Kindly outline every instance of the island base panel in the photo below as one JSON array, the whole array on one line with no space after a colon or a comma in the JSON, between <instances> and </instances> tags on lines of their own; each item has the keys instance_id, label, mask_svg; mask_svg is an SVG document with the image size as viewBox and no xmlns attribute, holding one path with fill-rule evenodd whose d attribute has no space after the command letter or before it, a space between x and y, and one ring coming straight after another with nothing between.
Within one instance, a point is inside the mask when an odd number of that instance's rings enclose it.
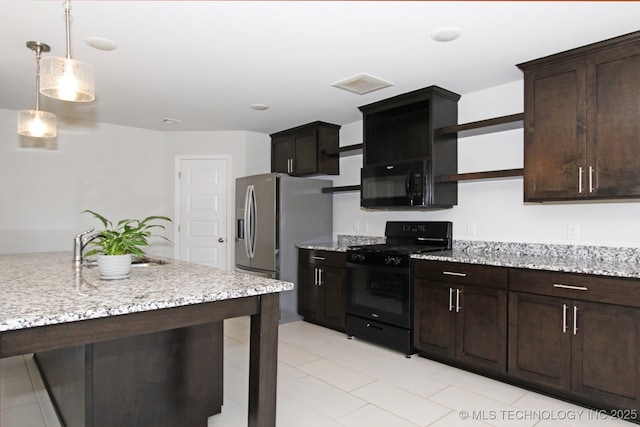
<instances>
[{"instance_id":1,"label":"island base panel","mask_svg":"<svg viewBox=\"0 0 640 427\"><path fill-rule=\"evenodd\" d=\"M35 357L48 390L60 417L66 427L114 427L118 426L191 427L206 427L208 417L221 412L222 398L222 322L206 324L56 350L37 353Z\"/></svg>"}]
</instances>

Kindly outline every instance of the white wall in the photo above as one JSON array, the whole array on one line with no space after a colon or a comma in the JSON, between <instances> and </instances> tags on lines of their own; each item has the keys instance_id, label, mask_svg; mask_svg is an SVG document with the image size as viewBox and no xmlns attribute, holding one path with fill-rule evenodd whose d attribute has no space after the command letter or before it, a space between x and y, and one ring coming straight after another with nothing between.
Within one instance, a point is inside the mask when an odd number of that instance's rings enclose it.
<instances>
[{"instance_id":1,"label":"white wall","mask_svg":"<svg viewBox=\"0 0 640 427\"><path fill-rule=\"evenodd\" d=\"M168 210L161 165L164 159L164 133L92 122L80 122L68 123L58 117L58 138L43 141L21 137L16 132L16 111L0 109L0 253L72 250L73 235L92 226L101 227L100 223L87 214L80 214L84 209L91 209L115 220L127 217L141 217L153 214L166 214Z\"/></svg>"},{"instance_id":2,"label":"white wall","mask_svg":"<svg viewBox=\"0 0 640 427\"><path fill-rule=\"evenodd\" d=\"M523 178L519 177L510 179L459 182L459 204L452 209L436 211L366 211L359 208L359 192L339 193L334 196L334 235L346 234L384 235L384 226L387 220L451 220L454 225L454 239L611 246L640 247L640 201L622 202L523 204ZM523 167L523 130L509 131L459 139L459 173ZM459 123L463 123L523 112L523 95L522 80L486 90L462 96L459 105ZM341 158L341 176L333 177L335 186L359 184L359 173L362 162L362 155ZM342 126L340 146L362 143L362 121ZM569 225L579 227L579 239L568 239ZM476 234L468 234L468 227L475 225Z\"/></svg>"},{"instance_id":3,"label":"white wall","mask_svg":"<svg viewBox=\"0 0 640 427\"><path fill-rule=\"evenodd\" d=\"M140 218L150 215L174 216L175 157L179 155L224 155L230 157L233 178L248 174L269 172L270 142L268 135L242 131L224 132L186 132L168 133L93 122L66 122L58 116L58 138L47 140L20 137L16 132L16 111L0 109L0 253L51 251L72 251L73 235L92 226L101 227L100 223L87 214L80 214L85 209L94 210L113 220L129 217ZM173 255L173 245L157 240L149 252L169 256ZM165 235L173 240L173 225L168 225ZM248 160L247 150L254 154Z\"/></svg>"}]
</instances>

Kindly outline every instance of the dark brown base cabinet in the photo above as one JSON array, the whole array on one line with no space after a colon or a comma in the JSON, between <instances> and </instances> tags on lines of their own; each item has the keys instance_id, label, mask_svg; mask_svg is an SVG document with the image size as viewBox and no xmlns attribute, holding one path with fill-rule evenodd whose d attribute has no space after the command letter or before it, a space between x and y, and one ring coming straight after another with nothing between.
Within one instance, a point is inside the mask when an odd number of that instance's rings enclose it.
<instances>
[{"instance_id":1,"label":"dark brown base cabinet","mask_svg":"<svg viewBox=\"0 0 640 427\"><path fill-rule=\"evenodd\" d=\"M414 345L419 355L594 408L604 410L625 420L640 423L640 280L621 278L426 260L414 260Z\"/></svg>"},{"instance_id":2,"label":"dark brown base cabinet","mask_svg":"<svg viewBox=\"0 0 640 427\"><path fill-rule=\"evenodd\" d=\"M446 360L483 371L506 372L507 341L507 270L503 268L431 261L417 261L414 265L414 346L420 354L441 360Z\"/></svg>"},{"instance_id":3,"label":"dark brown base cabinet","mask_svg":"<svg viewBox=\"0 0 640 427\"><path fill-rule=\"evenodd\" d=\"M596 407L625 409L635 411L626 419L638 422L640 405L640 281L529 270L511 270L510 275L509 316L509 374L528 383L541 386L548 392L558 391L563 395Z\"/></svg>"},{"instance_id":4,"label":"dark brown base cabinet","mask_svg":"<svg viewBox=\"0 0 640 427\"><path fill-rule=\"evenodd\" d=\"M343 252L299 249L298 287L298 312L305 320L340 331L345 331L345 274L346 254Z\"/></svg>"},{"instance_id":5,"label":"dark brown base cabinet","mask_svg":"<svg viewBox=\"0 0 640 427\"><path fill-rule=\"evenodd\" d=\"M37 353L35 358L55 407L65 427L118 427L122 426L187 427L206 427L208 417L220 413L222 402L222 321L211 324L207 324L132 337Z\"/></svg>"}]
</instances>

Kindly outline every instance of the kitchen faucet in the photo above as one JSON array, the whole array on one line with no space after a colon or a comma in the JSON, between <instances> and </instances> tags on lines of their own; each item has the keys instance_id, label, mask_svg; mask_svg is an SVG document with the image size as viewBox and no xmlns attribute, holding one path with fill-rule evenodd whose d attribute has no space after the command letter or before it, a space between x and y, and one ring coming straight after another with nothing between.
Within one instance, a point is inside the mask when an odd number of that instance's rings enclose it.
<instances>
[{"instance_id":1,"label":"kitchen faucet","mask_svg":"<svg viewBox=\"0 0 640 427\"><path fill-rule=\"evenodd\" d=\"M92 226L92 228L79 234L75 235L74 240L74 253L73 262L75 267L81 267L83 259L82 253L84 249L88 243L96 238L100 237L102 234L98 232L89 236L85 236L95 230Z\"/></svg>"}]
</instances>

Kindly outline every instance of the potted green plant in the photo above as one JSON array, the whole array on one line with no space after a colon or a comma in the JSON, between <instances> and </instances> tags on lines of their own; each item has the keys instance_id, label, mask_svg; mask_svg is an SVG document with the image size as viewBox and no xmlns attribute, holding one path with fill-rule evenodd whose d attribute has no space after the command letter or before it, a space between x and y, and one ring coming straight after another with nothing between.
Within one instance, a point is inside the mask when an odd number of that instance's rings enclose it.
<instances>
[{"instance_id":1,"label":"potted green plant","mask_svg":"<svg viewBox=\"0 0 640 427\"><path fill-rule=\"evenodd\" d=\"M119 279L128 277L130 271L132 256L145 256L142 248L149 245L148 239L155 236L168 241L166 237L152 233L154 228L165 229L164 225L151 222L156 221L167 221L172 222L170 218L163 216L150 216L143 219L122 219L115 224L101 215L91 210L86 210L82 212L91 214L103 223L103 228L98 236L88 243L95 247L84 255L89 256L97 254L98 268L101 279Z\"/></svg>"}]
</instances>

